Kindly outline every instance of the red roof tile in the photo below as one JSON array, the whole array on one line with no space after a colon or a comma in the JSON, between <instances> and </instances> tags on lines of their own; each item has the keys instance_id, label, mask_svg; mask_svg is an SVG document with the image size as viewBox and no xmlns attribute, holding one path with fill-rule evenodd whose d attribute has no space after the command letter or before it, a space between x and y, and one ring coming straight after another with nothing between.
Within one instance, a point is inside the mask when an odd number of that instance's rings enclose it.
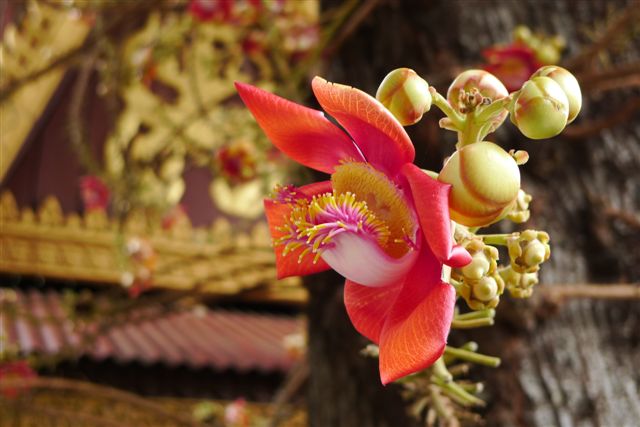
<instances>
[{"instance_id":1,"label":"red roof tile","mask_svg":"<svg viewBox=\"0 0 640 427\"><path fill-rule=\"evenodd\" d=\"M81 349L82 334L75 330L72 321L66 317L61 297L57 292L21 291L0 288L0 354L13 347L23 355L35 353L53 355L69 350L96 360L111 358L121 363L138 362L150 364L161 363L171 366L186 365L195 368L209 367L217 370L262 371L287 371L293 363L283 344L285 335L299 332L302 326L302 320L286 316L217 309L202 309L173 312L112 327L91 342L90 348ZM88 330L95 329L95 325L88 325Z\"/></svg>"}]
</instances>

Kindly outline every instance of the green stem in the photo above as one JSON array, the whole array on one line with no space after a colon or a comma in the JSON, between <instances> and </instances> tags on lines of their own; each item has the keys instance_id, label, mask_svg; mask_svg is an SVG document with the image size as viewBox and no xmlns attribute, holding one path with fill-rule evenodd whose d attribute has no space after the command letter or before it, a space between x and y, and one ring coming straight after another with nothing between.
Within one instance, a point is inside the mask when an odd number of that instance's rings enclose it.
<instances>
[{"instance_id":1,"label":"green stem","mask_svg":"<svg viewBox=\"0 0 640 427\"><path fill-rule=\"evenodd\" d=\"M507 239L513 235L510 234L489 234L485 235L478 235L476 236L482 238L485 244L496 245L506 246L507 244Z\"/></svg>"},{"instance_id":2,"label":"green stem","mask_svg":"<svg viewBox=\"0 0 640 427\"><path fill-rule=\"evenodd\" d=\"M451 326L452 329L470 329L494 325L494 318L480 318L482 319L462 320L453 320Z\"/></svg>"},{"instance_id":3,"label":"green stem","mask_svg":"<svg viewBox=\"0 0 640 427\"><path fill-rule=\"evenodd\" d=\"M438 378L444 382L448 382L452 381L453 377L452 376L447 369L447 368L442 357L438 358L433 366L432 372L434 377Z\"/></svg>"},{"instance_id":4,"label":"green stem","mask_svg":"<svg viewBox=\"0 0 640 427\"><path fill-rule=\"evenodd\" d=\"M479 310L459 315L456 315L454 320L460 321L477 319L486 318L495 318L495 309L482 309L484 310Z\"/></svg>"},{"instance_id":5,"label":"green stem","mask_svg":"<svg viewBox=\"0 0 640 427\"><path fill-rule=\"evenodd\" d=\"M445 383L440 380L436 378L433 381L434 384L440 387L442 391L458 403L464 406L484 406L485 402L469 393L462 388L454 382Z\"/></svg>"},{"instance_id":6,"label":"green stem","mask_svg":"<svg viewBox=\"0 0 640 427\"><path fill-rule=\"evenodd\" d=\"M491 367L498 367L501 362L500 358L485 355L457 348L447 346L445 349L445 354L463 360Z\"/></svg>"},{"instance_id":7,"label":"green stem","mask_svg":"<svg viewBox=\"0 0 640 427\"><path fill-rule=\"evenodd\" d=\"M429 90L432 96L432 103L437 107L450 119L454 126L458 129L463 129L465 122L465 118L454 110L450 105L446 99L436 91L434 87L429 87Z\"/></svg>"},{"instance_id":8,"label":"green stem","mask_svg":"<svg viewBox=\"0 0 640 427\"><path fill-rule=\"evenodd\" d=\"M475 112L469 112L466 116L464 126L461 131L458 132L458 143L456 144L456 148L459 149L465 146L479 141L480 132L482 127L476 124L477 120L476 117Z\"/></svg>"},{"instance_id":9,"label":"green stem","mask_svg":"<svg viewBox=\"0 0 640 427\"><path fill-rule=\"evenodd\" d=\"M482 124L489 121L493 120L497 116L502 115L502 110L506 109L512 101L514 95L511 95L504 98L495 101L481 109L477 115L475 119L476 124Z\"/></svg>"}]
</instances>

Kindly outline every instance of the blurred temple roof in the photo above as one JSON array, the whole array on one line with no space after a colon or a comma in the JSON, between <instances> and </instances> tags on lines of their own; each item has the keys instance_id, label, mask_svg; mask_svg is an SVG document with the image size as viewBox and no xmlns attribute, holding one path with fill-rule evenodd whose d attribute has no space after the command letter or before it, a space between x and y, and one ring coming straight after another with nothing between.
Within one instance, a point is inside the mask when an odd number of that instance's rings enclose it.
<instances>
[{"instance_id":1,"label":"blurred temple roof","mask_svg":"<svg viewBox=\"0 0 640 427\"><path fill-rule=\"evenodd\" d=\"M300 331L304 325L302 319L288 316L222 309L211 309L201 306L183 311L143 313L99 331L97 322L72 322L68 317L62 295L56 292L32 290L24 291L4 288L0 290L0 353L15 351L22 355L38 354L72 358L85 357L95 361L110 359L118 363L162 364L171 367L208 368L219 371L230 370L241 372L256 371L266 373L287 371L295 362L287 352L284 343L286 336ZM73 327L82 323L82 328Z\"/></svg>"}]
</instances>

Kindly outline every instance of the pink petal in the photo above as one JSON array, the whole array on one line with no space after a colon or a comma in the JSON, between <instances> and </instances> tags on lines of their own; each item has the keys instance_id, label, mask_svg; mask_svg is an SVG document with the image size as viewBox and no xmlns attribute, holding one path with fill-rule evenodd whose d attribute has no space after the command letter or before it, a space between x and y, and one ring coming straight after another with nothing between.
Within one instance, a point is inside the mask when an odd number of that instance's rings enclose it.
<instances>
[{"instance_id":1,"label":"pink petal","mask_svg":"<svg viewBox=\"0 0 640 427\"><path fill-rule=\"evenodd\" d=\"M425 244L420 253L419 259L407 276L393 305L387 312L386 319L381 331L379 343L380 353L379 357L381 381L385 385L402 377L426 368L433 364L443 353L453 317L456 293L452 286L440 280L442 266Z\"/></svg>"},{"instance_id":2,"label":"pink petal","mask_svg":"<svg viewBox=\"0 0 640 427\"><path fill-rule=\"evenodd\" d=\"M364 286L375 287L381 287L396 283L403 278L415 262L417 258L417 251L412 250L399 259L393 258L386 254L374 239L367 235L356 234L351 232L344 232L333 237L332 242L334 246L323 251L321 257L331 268L346 278Z\"/></svg>"},{"instance_id":3,"label":"pink petal","mask_svg":"<svg viewBox=\"0 0 640 427\"><path fill-rule=\"evenodd\" d=\"M355 145L346 134L328 120L321 111L314 110L294 103L253 86L241 83L235 83L236 87L240 96L260 126L275 146L292 159L308 167L327 173L332 173L341 160L354 159L362 162L362 156Z\"/></svg>"},{"instance_id":4,"label":"pink petal","mask_svg":"<svg viewBox=\"0 0 640 427\"><path fill-rule=\"evenodd\" d=\"M471 260L469 253L461 247L453 246L453 242L448 202L450 186L432 178L414 164L407 164L402 167L401 173L409 182L421 228L431 250L440 261L452 267L461 267L468 264Z\"/></svg>"},{"instance_id":5,"label":"pink petal","mask_svg":"<svg viewBox=\"0 0 640 427\"><path fill-rule=\"evenodd\" d=\"M297 262L303 248L289 252L285 257L282 253L284 248L279 246L274 248L276 259L277 279L293 276L306 275L328 270L330 268L321 258L314 264L312 255L304 257L301 263ZM291 205L283 203L277 203L268 199L264 201L265 211L272 238L275 240L281 237L283 233L278 230L290 216L291 212ZM328 180L309 184L296 189L310 200L314 195L332 192L331 181Z\"/></svg>"},{"instance_id":6,"label":"pink petal","mask_svg":"<svg viewBox=\"0 0 640 427\"><path fill-rule=\"evenodd\" d=\"M368 162L383 170L393 177L403 164L413 162L415 155L414 148L410 139L402 126L384 106L374 98L364 92L348 86L331 83L319 77L314 77L312 84L314 94L325 111L332 116L347 130L362 152Z\"/></svg>"},{"instance_id":7,"label":"pink petal","mask_svg":"<svg viewBox=\"0 0 640 427\"><path fill-rule=\"evenodd\" d=\"M344 291L344 300L347 312L356 330L363 335L375 343L379 343L380 335L388 312L395 301L396 298L402 288L403 280L400 280L395 284L383 287L372 287L364 286L346 279Z\"/></svg>"}]
</instances>

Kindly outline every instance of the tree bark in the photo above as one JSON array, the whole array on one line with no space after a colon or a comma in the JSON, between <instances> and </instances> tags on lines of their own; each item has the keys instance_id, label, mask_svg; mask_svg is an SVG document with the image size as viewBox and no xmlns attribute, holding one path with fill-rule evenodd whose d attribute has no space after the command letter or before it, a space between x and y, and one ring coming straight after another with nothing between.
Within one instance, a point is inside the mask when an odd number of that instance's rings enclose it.
<instances>
[{"instance_id":1,"label":"tree bark","mask_svg":"<svg viewBox=\"0 0 640 427\"><path fill-rule=\"evenodd\" d=\"M313 427L391 427L412 425L405 412L403 404L396 385L382 386L378 372L377 359L365 357L359 353L368 343L354 329L348 318L344 307L342 293L344 280L335 273L329 272L310 277L307 282L310 298L308 310L309 353L310 373L308 396L309 424Z\"/></svg>"},{"instance_id":2,"label":"tree bark","mask_svg":"<svg viewBox=\"0 0 640 427\"><path fill-rule=\"evenodd\" d=\"M498 325L459 337L477 339L481 351L503 357L503 365L496 370L477 370L476 379L488 381L489 406L485 414L488 425L580 426L633 426L640 420L640 318L636 302L573 300L556 307L538 299L518 301L505 296L498 309ZM549 231L552 238L552 258L541 270L541 286L600 281L637 283L640 279L639 221L640 201L640 123L637 112L619 126L577 139L560 136L548 142L534 142L524 139L510 123L488 138L506 148L526 149L532 158L522 169L524 190L533 194L532 218L525 227ZM396 67L412 67L443 94L458 71L481 64L480 50L493 44L509 42L512 29L521 23L544 33L562 35L567 41L566 59L581 53L614 17L610 11L640 6L638 1L502 0L436 0L428 1L388 1L379 6L341 48L332 61L325 75L329 80L349 84L373 94L385 74ZM384 416L403 407L392 391L381 391L373 362L356 354L365 344L346 322L339 287L326 278L310 287L311 303L309 308L311 373L310 404L310 424L318 426L350 425L406 425L404 421ZM417 148L416 162L424 167L438 169L444 157L454 150L455 136L437 128L438 113L432 111L420 124L408 129ZM597 121L638 95L638 88L587 96L576 127ZM627 44L608 56L612 63L638 62L640 49L627 40ZM505 232L514 229L504 224L498 228ZM582 71L591 71L589 63Z\"/></svg>"}]
</instances>

